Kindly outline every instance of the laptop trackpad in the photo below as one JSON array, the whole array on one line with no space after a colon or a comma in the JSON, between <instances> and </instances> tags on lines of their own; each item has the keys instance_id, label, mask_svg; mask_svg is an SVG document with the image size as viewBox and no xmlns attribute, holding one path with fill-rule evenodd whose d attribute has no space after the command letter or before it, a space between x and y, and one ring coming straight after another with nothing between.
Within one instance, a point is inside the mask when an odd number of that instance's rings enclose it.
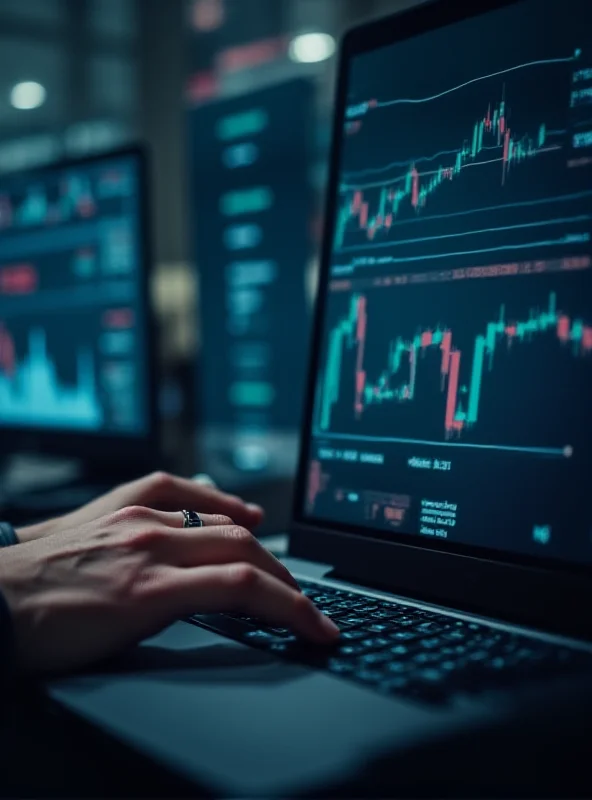
<instances>
[{"instance_id":1,"label":"laptop trackpad","mask_svg":"<svg viewBox=\"0 0 592 800\"><path fill-rule=\"evenodd\" d=\"M290 793L334 783L361 769L369 759L394 749L407 748L428 735L467 721L467 716L447 713L390 699L345 681L280 660L180 621L144 644L108 670L61 681L51 685L50 694L75 712L211 790L243 796L273 793Z\"/></svg>"}]
</instances>

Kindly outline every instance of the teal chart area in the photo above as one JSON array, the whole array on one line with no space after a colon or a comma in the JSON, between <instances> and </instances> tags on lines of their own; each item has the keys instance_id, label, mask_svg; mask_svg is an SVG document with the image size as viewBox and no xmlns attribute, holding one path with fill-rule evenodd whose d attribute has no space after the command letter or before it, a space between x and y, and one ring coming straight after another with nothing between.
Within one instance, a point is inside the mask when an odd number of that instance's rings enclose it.
<instances>
[{"instance_id":1,"label":"teal chart area","mask_svg":"<svg viewBox=\"0 0 592 800\"><path fill-rule=\"evenodd\" d=\"M592 468L592 39L592 8L571 0L562 5L531 0L354 58L344 112L330 259L324 285L325 301L309 452L305 515L389 537L416 536L436 546L459 545L480 553L502 551L545 560L592 562L592 523L586 484Z\"/></svg>"},{"instance_id":2,"label":"teal chart area","mask_svg":"<svg viewBox=\"0 0 592 800\"><path fill-rule=\"evenodd\" d=\"M29 332L27 353L19 364L16 359L16 349L13 337L6 329L0 328L0 403L3 417L6 421L17 424L27 424L33 418L43 426L76 427L83 429L95 429L101 427L103 420L103 412L98 396L96 374L91 348L80 348L75 356L75 373L71 383L61 383L58 371L48 352L46 334L42 328L33 329Z\"/></svg>"},{"instance_id":3,"label":"teal chart area","mask_svg":"<svg viewBox=\"0 0 592 800\"><path fill-rule=\"evenodd\" d=\"M145 257L140 230L140 167L134 153L100 161L3 176L0 182L0 427L38 431L143 436L147 426L145 312L142 292Z\"/></svg>"}]
</instances>

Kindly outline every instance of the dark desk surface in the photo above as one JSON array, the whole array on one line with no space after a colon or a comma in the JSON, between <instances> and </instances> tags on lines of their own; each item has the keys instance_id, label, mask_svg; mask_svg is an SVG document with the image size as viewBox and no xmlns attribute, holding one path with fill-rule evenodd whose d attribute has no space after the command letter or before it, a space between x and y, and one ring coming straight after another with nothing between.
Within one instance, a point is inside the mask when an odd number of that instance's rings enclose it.
<instances>
[{"instance_id":1,"label":"dark desk surface","mask_svg":"<svg viewBox=\"0 0 592 800\"><path fill-rule=\"evenodd\" d=\"M96 798L111 797L180 797L199 796L198 787L190 787L162 770L145 758L126 749L79 721L66 715L46 700L41 691L32 686L21 686L2 699L2 714L0 724L0 797Z\"/></svg>"}]
</instances>

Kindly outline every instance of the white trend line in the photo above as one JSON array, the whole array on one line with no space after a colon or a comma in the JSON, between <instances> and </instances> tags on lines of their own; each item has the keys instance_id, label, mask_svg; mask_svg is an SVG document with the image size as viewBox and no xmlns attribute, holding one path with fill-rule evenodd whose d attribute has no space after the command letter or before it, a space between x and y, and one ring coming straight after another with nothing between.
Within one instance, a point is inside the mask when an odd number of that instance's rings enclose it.
<instances>
[{"instance_id":1,"label":"white trend line","mask_svg":"<svg viewBox=\"0 0 592 800\"><path fill-rule=\"evenodd\" d=\"M491 78L528 67L551 64L566 63L574 61L574 56L565 58L547 59L528 62L501 70L490 74L477 77L439 93L425 98L409 98L378 102L375 107L383 107L400 104L417 104L432 101L477 82Z\"/></svg>"}]
</instances>

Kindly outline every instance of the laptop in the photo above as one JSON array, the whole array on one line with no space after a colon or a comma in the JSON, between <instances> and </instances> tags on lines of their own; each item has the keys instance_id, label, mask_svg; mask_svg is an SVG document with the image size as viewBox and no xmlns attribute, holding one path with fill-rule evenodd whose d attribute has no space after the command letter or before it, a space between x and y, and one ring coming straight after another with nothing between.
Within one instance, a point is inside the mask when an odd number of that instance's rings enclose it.
<instances>
[{"instance_id":1,"label":"laptop","mask_svg":"<svg viewBox=\"0 0 592 800\"><path fill-rule=\"evenodd\" d=\"M592 7L577 0L487 0L478 4L432 2L348 32L340 56L324 245L289 552L285 560L305 591L342 629L341 641L331 649L312 648L285 631L244 615L210 615L177 622L113 667L53 683L48 691L61 705L213 794L229 796L288 796L336 791L387 765L381 778L406 791L418 784L397 782L412 763L415 780L439 780L416 754L442 752L452 742L465 742L451 751L460 770L473 765L468 742L541 711L563 707L563 692L585 685L591 672L592 528L588 482L592 464L592 423L588 399L592 376ZM495 768L481 776L489 787L504 767L495 748Z\"/></svg>"}]
</instances>

